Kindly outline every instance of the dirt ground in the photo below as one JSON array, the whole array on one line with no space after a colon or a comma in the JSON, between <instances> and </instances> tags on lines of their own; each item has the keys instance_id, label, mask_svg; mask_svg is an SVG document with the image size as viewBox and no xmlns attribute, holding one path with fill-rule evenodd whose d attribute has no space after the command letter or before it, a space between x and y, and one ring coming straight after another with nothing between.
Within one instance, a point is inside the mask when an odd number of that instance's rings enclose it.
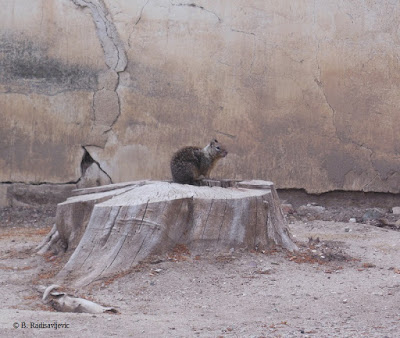
<instances>
[{"instance_id":1,"label":"dirt ground","mask_svg":"<svg viewBox=\"0 0 400 338\"><path fill-rule=\"evenodd\" d=\"M67 258L42 257L35 254L35 248L50 230L54 222L55 208L13 208L0 210L0 337L68 336L103 337L111 336L126 337L398 337L400 330L400 233L398 225L400 216L381 209L341 208L326 208L313 204L285 208L291 232L300 248L300 252L250 252L206 253L196 256L186 252L172 252L164 257L158 257L137 267L131 274L95 283L86 289L76 290L65 288L73 295L93 300L103 305L116 307L120 313L91 314L59 313L41 302L43 288L52 284L52 278ZM63 325L57 329L30 327L55 323Z\"/></svg>"}]
</instances>

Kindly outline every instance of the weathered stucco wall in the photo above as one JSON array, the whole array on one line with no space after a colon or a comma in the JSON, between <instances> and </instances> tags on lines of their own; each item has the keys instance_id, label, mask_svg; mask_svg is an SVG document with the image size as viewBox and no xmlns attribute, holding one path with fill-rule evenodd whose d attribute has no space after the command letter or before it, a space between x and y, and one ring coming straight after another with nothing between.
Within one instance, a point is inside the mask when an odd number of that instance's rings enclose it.
<instances>
[{"instance_id":1,"label":"weathered stucco wall","mask_svg":"<svg viewBox=\"0 0 400 338\"><path fill-rule=\"evenodd\" d=\"M87 182L92 184L126 181L144 178L170 179L169 158L176 149L185 145L205 145L213 136L226 144L231 153L213 170L216 177L268 179L275 182L278 188L303 188L312 193L341 190L400 192L400 94L400 32L400 4L396 1L344 1L330 0L268 1L244 0L240 1L100 0L9 0L1 1L0 24L0 182L50 183Z\"/></svg>"}]
</instances>

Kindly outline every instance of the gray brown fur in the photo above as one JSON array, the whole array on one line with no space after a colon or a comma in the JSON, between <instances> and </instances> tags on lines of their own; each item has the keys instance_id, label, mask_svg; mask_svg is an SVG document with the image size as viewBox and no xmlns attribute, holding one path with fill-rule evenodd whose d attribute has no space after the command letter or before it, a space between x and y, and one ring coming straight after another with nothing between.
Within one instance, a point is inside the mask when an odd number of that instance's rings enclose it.
<instances>
[{"instance_id":1,"label":"gray brown fur","mask_svg":"<svg viewBox=\"0 0 400 338\"><path fill-rule=\"evenodd\" d=\"M189 146L178 150L173 156L170 164L173 181L177 183L197 185L202 178L207 178L219 159L223 158L228 154L227 150L214 139L204 148Z\"/></svg>"}]
</instances>

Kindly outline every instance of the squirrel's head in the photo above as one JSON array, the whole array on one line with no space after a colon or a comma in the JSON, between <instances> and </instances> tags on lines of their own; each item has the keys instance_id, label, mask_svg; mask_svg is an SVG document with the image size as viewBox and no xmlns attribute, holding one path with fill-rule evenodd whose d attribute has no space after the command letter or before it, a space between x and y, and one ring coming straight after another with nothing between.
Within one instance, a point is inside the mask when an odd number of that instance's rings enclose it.
<instances>
[{"instance_id":1,"label":"squirrel's head","mask_svg":"<svg viewBox=\"0 0 400 338\"><path fill-rule=\"evenodd\" d=\"M225 157L228 153L224 146L220 145L216 139L214 139L210 141L209 147L210 155L216 158L221 158Z\"/></svg>"}]
</instances>

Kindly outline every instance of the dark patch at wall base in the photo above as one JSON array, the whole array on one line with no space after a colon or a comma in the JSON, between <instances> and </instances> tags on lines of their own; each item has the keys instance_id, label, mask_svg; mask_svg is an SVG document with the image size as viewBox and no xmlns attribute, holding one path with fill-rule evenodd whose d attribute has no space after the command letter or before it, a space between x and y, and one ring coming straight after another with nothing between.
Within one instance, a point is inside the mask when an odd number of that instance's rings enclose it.
<instances>
[{"instance_id":1,"label":"dark patch at wall base","mask_svg":"<svg viewBox=\"0 0 400 338\"><path fill-rule=\"evenodd\" d=\"M308 194L304 189L277 189L281 201L292 204L295 209L303 205L312 204L328 207L338 207L347 208L351 207L368 208L372 208L376 207L388 209L400 205L400 194L351 191L333 191L320 194Z\"/></svg>"},{"instance_id":2,"label":"dark patch at wall base","mask_svg":"<svg viewBox=\"0 0 400 338\"><path fill-rule=\"evenodd\" d=\"M343 151L333 151L326 155L323 165L327 172L329 180L335 185L339 187L343 187L345 182L346 175L350 172L361 173L362 171L360 166L358 162L351 153L349 154Z\"/></svg>"},{"instance_id":3,"label":"dark patch at wall base","mask_svg":"<svg viewBox=\"0 0 400 338\"><path fill-rule=\"evenodd\" d=\"M64 201L71 196L72 189L76 189L76 184L34 184L36 185L20 183L5 183L0 185L0 208L5 207L19 207L32 206L55 205Z\"/></svg>"}]
</instances>

